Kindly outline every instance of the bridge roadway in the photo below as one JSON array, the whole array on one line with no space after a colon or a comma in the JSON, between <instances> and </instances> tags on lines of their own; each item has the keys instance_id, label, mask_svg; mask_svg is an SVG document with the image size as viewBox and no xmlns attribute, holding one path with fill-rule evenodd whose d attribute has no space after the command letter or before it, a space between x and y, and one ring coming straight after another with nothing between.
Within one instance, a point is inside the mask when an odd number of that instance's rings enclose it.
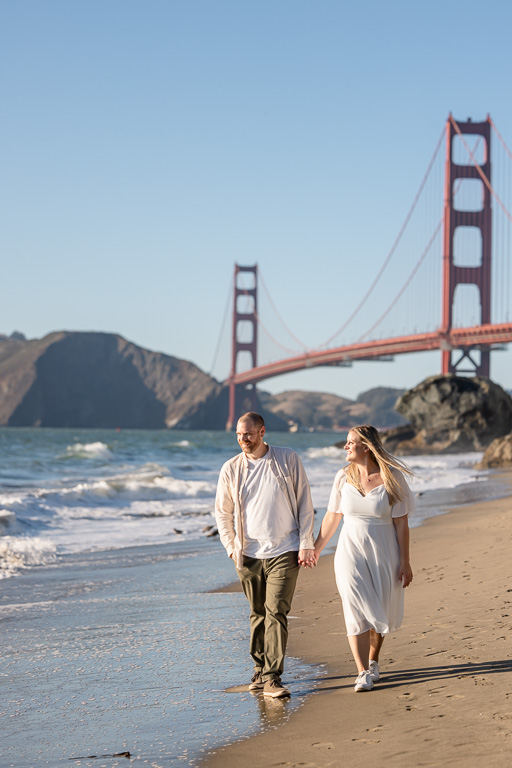
<instances>
[{"instance_id":1,"label":"bridge roadway","mask_svg":"<svg viewBox=\"0 0 512 768\"><path fill-rule=\"evenodd\" d=\"M293 357L253 368L230 377L225 383L238 384L255 384L266 379L295 371L319 366L340 365L358 360L370 360L386 356L439 349L470 349L487 348L491 345L512 342L512 323L502 323L463 328L454 328L446 333L440 330L432 332L367 342L363 342L320 351L312 351Z\"/></svg>"}]
</instances>

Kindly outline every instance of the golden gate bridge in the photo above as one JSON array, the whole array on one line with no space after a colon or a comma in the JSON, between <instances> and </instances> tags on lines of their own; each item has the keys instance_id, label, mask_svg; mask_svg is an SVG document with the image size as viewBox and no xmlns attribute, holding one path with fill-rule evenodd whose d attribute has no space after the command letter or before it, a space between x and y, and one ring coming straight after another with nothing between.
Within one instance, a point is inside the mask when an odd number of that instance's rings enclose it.
<instances>
[{"instance_id":1,"label":"golden gate bridge","mask_svg":"<svg viewBox=\"0 0 512 768\"><path fill-rule=\"evenodd\" d=\"M229 411L227 428L232 429L237 413L237 405L248 395L254 399L256 384L272 377L312 367L349 365L356 361L392 359L395 355L440 349L442 373L490 376L490 352L512 341L512 324L510 320L512 192L511 153L489 115L484 122L456 121L450 114L421 184L393 246L359 302L340 328L324 343L313 349L306 347L277 315L290 336L303 348L301 352L264 364L258 363L258 332L261 327L272 338L260 317L258 303L258 281L262 279L257 265L245 266L236 264L234 272L231 352L231 371L225 383L229 386ZM443 143L445 147L444 174L444 203L438 219L431 217L430 232L423 228L408 245L399 270L406 275L389 302L363 333L349 343L332 346L364 308L374 304L376 291L389 264L395 259L422 198L426 196ZM409 296L409 309L401 310L405 322L414 327L422 298L432 305L440 301L440 311L433 329L420 332L386 335L384 322L405 296ZM466 320L457 307L457 296L461 288L471 286L473 290L466 297ZM430 289L430 300L424 268L429 259L434 268L429 271L440 276ZM240 353L250 359L250 366L240 371ZM500 157L490 157L493 144L501 150ZM472 315L477 322L467 323L467 317Z\"/></svg>"}]
</instances>

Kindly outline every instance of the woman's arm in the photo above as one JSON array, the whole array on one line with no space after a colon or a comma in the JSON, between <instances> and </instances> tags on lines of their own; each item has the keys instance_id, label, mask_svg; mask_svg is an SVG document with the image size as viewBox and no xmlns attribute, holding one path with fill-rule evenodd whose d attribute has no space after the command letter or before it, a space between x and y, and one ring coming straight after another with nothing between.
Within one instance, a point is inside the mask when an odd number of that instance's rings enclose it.
<instances>
[{"instance_id":1,"label":"woman's arm","mask_svg":"<svg viewBox=\"0 0 512 768\"><path fill-rule=\"evenodd\" d=\"M337 529L342 518L342 514L327 511L322 522L320 531L315 542L314 556L316 565L321 552L330 540Z\"/></svg>"},{"instance_id":2,"label":"woman's arm","mask_svg":"<svg viewBox=\"0 0 512 768\"><path fill-rule=\"evenodd\" d=\"M409 536L408 515L405 515L392 519L395 526L400 552L400 566L398 575L398 579L401 581L404 588L408 586L412 581L413 575L409 559Z\"/></svg>"}]
</instances>

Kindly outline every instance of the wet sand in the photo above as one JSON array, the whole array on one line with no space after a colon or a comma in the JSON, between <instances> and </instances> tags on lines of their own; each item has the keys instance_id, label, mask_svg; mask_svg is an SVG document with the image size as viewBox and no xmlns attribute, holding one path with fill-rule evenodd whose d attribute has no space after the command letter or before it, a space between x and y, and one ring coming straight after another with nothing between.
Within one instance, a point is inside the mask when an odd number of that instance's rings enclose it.
<instances>
[{"instance_id":1,"label":"wet sand","mask_svg":"<svg viewBox=\"0 0 512 768\"><path fill-rule=\"evenodd\" d=\"M386 639L381 656L381 681L369 693L355 694L353 688L356 669L348 648L339 598L334 584L333 555L324 556L315 570L301 573L290 620L289 654L325 667L315 692L283 725L211 753L203 765L208 768L270 767L303 768L360 767L382 763L398 768L429 766L501 768L512 760L512 499L508 497L464 507L427 521L422 527L410 530L414 585L407 590L405 619L401 629ZM277 713L286 708L286 701L269 701L266 706ZM512 473L504 473L496 479L510 486Z\"/></svg>"},{"instance_id":2,"label":"wet sand","mask_svg":"<svg viewBox=\"0 0 512 768\"><path fill-rule=\"evenodd\" d=\"M284 712L272 710L270 719L266 707L247 692L226 696L225 686L245 678L250 667L246 652L246 602L244 596L210 591L208 587L231 579L234 568L220 547L205 544L201 548L194 542L195 556L187 557L172 544L61 556L54 564L28 569L15 577L0 581L0 768L33 768L77 765L81 768L158 767L193 765L210 750L281 721ZM317 670L293 659L287 670L295 694L284 715L301 704Z\"/></svg>"}]
</instances>

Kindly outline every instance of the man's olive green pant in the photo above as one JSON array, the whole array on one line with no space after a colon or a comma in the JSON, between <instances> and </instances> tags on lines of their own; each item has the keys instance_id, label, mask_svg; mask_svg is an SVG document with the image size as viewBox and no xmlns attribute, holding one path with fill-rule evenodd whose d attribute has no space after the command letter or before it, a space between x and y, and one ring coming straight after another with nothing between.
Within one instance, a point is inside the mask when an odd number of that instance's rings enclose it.
<instances>
[{"instance_id":1,"label":"man's olive green pant","mask_svg":"<svg viewBox=\"0 0 512 768\"><path fill-rule=\"evenodd\" d=\"M254 662L255 671L261 671L264 682L282 675L288 635L287 616L290 610L299 570L297 552L288 552L270 559L257 559L243 556L243 568L237 571L244 592L250 604L250 652Z\"/></svg>"}]
</instances>

